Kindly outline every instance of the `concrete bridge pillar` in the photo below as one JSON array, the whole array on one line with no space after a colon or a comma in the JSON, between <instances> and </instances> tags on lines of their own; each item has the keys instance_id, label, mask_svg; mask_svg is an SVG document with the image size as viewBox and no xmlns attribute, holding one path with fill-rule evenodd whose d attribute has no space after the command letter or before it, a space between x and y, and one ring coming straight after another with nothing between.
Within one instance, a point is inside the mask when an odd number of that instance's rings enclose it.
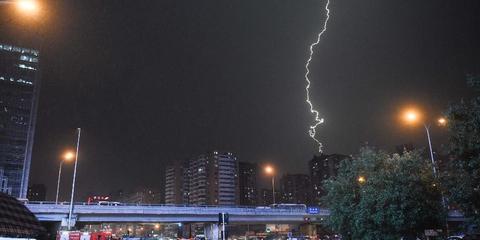
<instances>
[{"instance_id":1,"label":"concrete bridge pillar","mask_svg":"<svg viewBox=\"0 0 480 240\"><path fill-rule=\"evenodd\" d=\"M204 225L204 230L205 236L207 240L217 240L220 238L220 234L219 225L214 223L209 223Z\"/></svg>"}]
</instances>

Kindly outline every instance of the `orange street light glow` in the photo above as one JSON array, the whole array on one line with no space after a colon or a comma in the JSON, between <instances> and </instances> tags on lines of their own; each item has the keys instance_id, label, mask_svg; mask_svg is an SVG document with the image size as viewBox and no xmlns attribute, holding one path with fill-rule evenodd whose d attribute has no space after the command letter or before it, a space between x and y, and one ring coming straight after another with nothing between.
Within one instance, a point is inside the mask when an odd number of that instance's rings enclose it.
<instances>
[{"instance_id":1,"label":"orange street light glow","mask_svg":"<svg viewBox=\"0 0 480 240\"><path fill-rule=\"evenodd\" d=\"M400 114L400 120L405 123L412 124L416 124L423 121L423 114L418 108L414 107L407 107L403 109Z\"/></svg>"},{"instance_id":2,"label":"orange street light glow","mask_svg":"<svg viewBox=\"0 0 480 240\"><path fill-rule=\"evenodd\" d=\"M27 14L36 14L39 10L39 6L37 2L33 0L18 0L16 3L18 9L23 12Z\"/></svg>"},{"instance_id":3,"label":"orange street light glow","mask_svg":"<svg viewBox=\"0 0 480 240\"><path fill-rule=\"evenodd\" d=\"M270 175L273 174L274 170L272 166L266 166L265 168L265 172Z\"/></svg>"},{"instance_id":4,"label":"orange street light glow","mask_svg":"<svg viewBox=\"0 0 480 240\"><path fill-rule=\"evenodd\" d=\"M69 151L65 153L63 157L65 159L63 160L69 161L73 159L74 159L75 155L76 154L71 151Z\"/></svg>"},{"instance_id":5,"label":"orange street light glow","mask_svg":"<svg viewBox=\"0 0 480 240\"><path fill-rule=\"evenodd\" d=\"M441 126L445 126L447 124L447 120L443 117L442 117L437 120L439 125Z\"/></svg>"},{"instance_id":6,"label":"orange street light glow","mask_svg":"<svg viewBox=\"0 0 480 240\"><path fill-rule=\"evenodd\" d=\"M415 122L417 121L419 117L417 111L413 110L407 110L405 113L404 117L406 121L411 122Z\"/></svg>"},{"instance_id":7,"label":"orange street light glow","mask_svg":"<svg viewBox=\"0 0 480 240\"><path fill-rule=\"evenodd\" d=\"M366 180L364 176L359 176L357 180L360 184L362 184L366 182Z\"/></svg>"}]
</instances>

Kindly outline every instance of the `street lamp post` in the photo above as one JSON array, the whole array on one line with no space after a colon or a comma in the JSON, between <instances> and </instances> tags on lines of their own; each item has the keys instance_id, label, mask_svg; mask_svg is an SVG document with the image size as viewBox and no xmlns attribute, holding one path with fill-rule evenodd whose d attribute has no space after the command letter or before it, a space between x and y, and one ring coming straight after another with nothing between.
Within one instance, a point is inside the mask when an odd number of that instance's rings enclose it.
<instances>
[{"instance_id":1,"label":"street lamp post","mask_svg":"<svg viewBox=\"0 0 480 240\"><path fill-rule=\"evenodd\" d=\"M433 175L436 180L438 180L438 176L439 177L437 173L436 164L433 152L430 133L430 125L427 124L423 121L421 121L425 129L427 137L429 147L430 155L433 171ZM405 112L405 116L404 117L406 121L411 123L420 121L420 114L415 110L414 109L410 109ZM440 126L444 126L447 124L447 120L442 117L437 120L437 121ZM441 191L442 199L442 205L445 210L448 210L446 200L442 192ZM449 231L448 221L446 218L445 223L447 232L447 236Z\"/></svg>"},{"instance_id":2,"label":"street lamp post","mask_svg":"<svg viewBox=\"0 0 480 240\"><path fill-rule=\"evenodd\" d=\"M58 204L59 192L60 183L62 170L63 162L65 161L69 161L73 159L73 157L75 157L74 153L69 151L64 154L62 161L60 161L59 169L58 173L57 186L56 193L55 204Z\"/></svg>"},{"instance_id":3,"label":"street lamp post","mask_svg":"<svg viewBox=\"0 0 480 240\"><path fill-rule=\"evenodd\" d=\"M428 141L429 145L430 154L432 163L434 177L438 179L438 176L436 168L436 164L433 153L431 140L429 128L429 125L428 125L424 123L424 128L425 126ZM438 124L443 126L446 125L446 119L444 118L439 118L438 120ZM447 207L445 198L442 193L442 203L445 209Z\"/></svg>"},{"instance_id":4,"label":"street lamp post","mask_svg":"<svg viewBox=\"0 0 480 240\"><path fill-rule=\"evenodd\" d=\"M420 115L417 111L413 109L408 109L405 113L404 117L406 121L412 123L421 121L425 129L427 137L430 155L433 171L434 177L437 178L436 162L434 157L430 133L430 125L427 124L420 119ZM438 120L438 124L441 125L445 125L446 123L446 119L444 118L439 118Z\"/></svg>"},{"instance_id":5,"label":"street lamp post","mask_svg":"<svg viewBox=\"0 0 480 240\"><path fill-rule=\"evenodd\" d=\"M78 157L80 140L81 132L81 128L77 128L77 140L75 157L74 170L72 184L71 194L69 212L68 216L67 229L70 230L71 230L71 222L73 210L73 204L75 188L76 177L77 167Z\"/></svg>"},{"instance_id":6,"label":"street lamp post","mask_svg":"<svg viewBox=\"0 0 480 240\"><path fill-rule=\"evenodd\" d=\"M274 205L275 203L275 177L274 170L272 166L266 166L265 169L265 171L267 174L272 176L271 183L272 181L272 201Z\"/></svg>"},{"instance_id":7,"label":"street lamp post","mask_svg":"<svg viewBox=\"0 0 480 240\"><path fill-rule=\"evenodd\" d=\"M60 162L58 174L57 184L56 195L55 200L55 204L58 204L59 189L60 185L61 174L63 162L63 160Z\"/></svg>"},{"instance_id":8,"label":"street lamp post","mask_svg":"<svg viewBox=\"0 0 480 240\"><path fill-rule=\"evenodd\" d=\"M272 201L274 205L276 201L275 200L275 177L276 176L272 175Z\"/></svg>"},{"instance_id":9,"label":"street lamp post","mask_svg":"<svg viewBox=\"0 0 480 240\"><path fill-rule=\"evenodd\" d=\"M434 177L437 177L436 164L433 153L430 134L429 127L429 125L428 125L424 123L423 124L426 131L429 147L431 160L432 164L433 171Z\"/></svg>"}]
</instances>

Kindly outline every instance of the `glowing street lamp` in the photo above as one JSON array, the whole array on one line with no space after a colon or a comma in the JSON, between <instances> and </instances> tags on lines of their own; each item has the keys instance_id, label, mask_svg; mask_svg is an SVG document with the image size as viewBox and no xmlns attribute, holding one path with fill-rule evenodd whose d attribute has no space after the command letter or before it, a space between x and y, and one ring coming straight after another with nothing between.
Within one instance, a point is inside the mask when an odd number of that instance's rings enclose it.
<instances>
[{"instance_id":1,"label":"glowing street lamp","mask_svg":"<svg viewBox=\"0 0 480 240\"><path fill-rule=\"evenodd\" d=\"M71 151L69 151L65 153L63 157L65 159L63 160L69 161L73 160L75 157L75 153Z\"/></svg>"},{"instance_id":2,"label":"glowing street lamp","mask_svg":"<svg viewBox=\"0 0 480 240\"><path fill-rule=\"evenodd\" d=\"M359 176L357 179L358 183L363 184L366 182L366 178L363 176Z\"/></svg>"},{"instance_id":3,"label":"glowing street lamp","mask_svg":"<svg viewBox=\"0 0 480 240\"><path fill-rule=\"evenodd\" d=\"M268 175L272 175L274 171L272 166L267 166L265 167L265 171Z\"/></svg>"},{"instance_id":4,"label":"glowing street lamp","mask_svg":"<svg viewBox=\"0 0 480 240\"><path fill-rule=\"evenodd\" d=\"M413 108L410 108L403 112L403 118L406 122L410 124L414 124L420 122L422 123L426 131L429 146L430 154L433 170L434 176L437 176L437 173L435 165L436 165L433 153L430 134L429 128L430 130L430 125L427 125L422 119L420 111L417 110ZM437 120L437 121L440 126L444 126L447 124L447 120L442 117Z\"/></svg>"},{"instance_id":5,"label":"glowing street lamp","mask_svg":"<svg viewBox=\"0 0 480 240\"><path fill-rule=\"evenodd\" d=\"M405 117L407 117L405 118L409 121L415 121L417 118L418 117L416 113L414 112L407 112Z\"/></svg>"},{"instance_id":6,"label":"glowing street lamp","mask_svg":"<svg viewBox=\"0 0 480 240\"><path fill-rule=\"evenodd\" d=\"M419 111L413 108L410 108L406 110L405 111L403 114L403 118L407 123L414 124L421 120L421 115Z\"/></svg>"},{"instance_id":7,"label":"glowing street lamp","mask_svg":"<svg viewBox=\"0 0 480 240\"><path fill-rule=\"evenodd\" d=\"M16 5L17 9L21 12L25 14L32 15L34 15L38 13L40 9L40 7L37 1L33 0L18 0L14 2Z\"/></svg>"},{"instance_id":8,"label":"glowing street lamp","mask_svg":"<svg viewBox=\"0 0 480 240\"><path fill-rule=\"evenodd\" d=\"M272 176L272 201L274 205L275 203L275 173L274 168L270 165L266 165L264 169L266 174Z\"/></svg>"},{"instance_id":9,"label":"glowing street lamp","mask_svg":"<svg viewBox=\"0 0 480 240\"><path fill-rule=\"evenodd\" d=\"M40 6L36 0L0 0L0 5L13 5L17 10L17 11L23 15L34 16L32 15L37 15L40 11Z\"/></svg>"},{"instance_id":10,"label":"glowing street lamp","mask_svg":"<svg viewBox=\"0 0 480 240\"><path fill-rule=\"evenodd\" d=\"M62 168L64 161L66 161L68 162L74 159L75 155L75 153L71 151L66 151L62 157L62 159L60 162L58 174L57 185L56 193L55 204L58 204L59 192L60 182L61 178Z\"/></svg>"},{"instance_id":11,"label":"glowing street lamp","mask_svg":"<svg viewBox=\"0 0 480 240\"><path fill-rule=\"evenodd\" d=\"M440 126L446 126L447 125L447 121L446 118L442 117L440 117L437 121Z\"/></svg>"}]
</instances>

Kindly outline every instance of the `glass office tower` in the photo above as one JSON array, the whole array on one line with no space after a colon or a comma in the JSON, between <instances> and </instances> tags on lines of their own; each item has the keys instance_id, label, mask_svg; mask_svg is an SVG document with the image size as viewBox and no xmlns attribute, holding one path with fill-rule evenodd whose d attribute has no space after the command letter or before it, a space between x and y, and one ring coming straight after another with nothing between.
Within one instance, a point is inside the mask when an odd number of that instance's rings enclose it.
<instances>
[{"instance_id":1,"label":"glass office tower","mask_svg":"<svg viewBox=\"0 0 480 240\"><path fill-rule=\"evenodd\" d=\"M25 198L27 194L29 174L31 159L36 117L36 112L38 99L39 81L39 53L37 50L14 46L0 43L0 191L5 192L15 197L21 198Z\"/></svg>"}]
</instances>

